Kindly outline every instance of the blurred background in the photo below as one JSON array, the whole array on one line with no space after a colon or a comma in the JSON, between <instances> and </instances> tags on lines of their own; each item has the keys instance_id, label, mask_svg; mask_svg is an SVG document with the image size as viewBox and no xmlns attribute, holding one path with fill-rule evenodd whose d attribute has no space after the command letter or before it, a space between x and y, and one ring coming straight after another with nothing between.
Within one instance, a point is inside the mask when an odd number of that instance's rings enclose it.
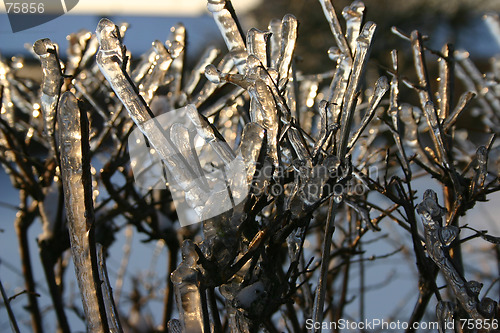
<instances>
[{"instance_id":1,"label":"blurred background","mask_svg":"<svg viewBox=\"0 0 500 333\"><path fill-rule=\"evenodd\" d=\"M116 23L126 22L130 24L124 42L136 59L151 47L151 42L156 39L165 41L172 25L181 22L186 26L188 39L187 52L187 63L194 63L207 45L216 45L225 51L222 39L212 18L206 9L206 0L145 0L141 1L121 0L81 0L70 12L42 25L13 34L4 4L0 4L0 55L6 59L20 55L25 57L26 70L20 74L38 79L41 75L39 63L29 52L34 42L41 38L49 38L60 45L60 57L65 58L68 34L83 29L93 32L100 18L107 17ZM392 25L409 34L414 28L431 37L428 45L439 50L447 41L455 43L455 47L467 49L480 68L486 68L491 57L500 53L500 49L480 18L486 12L500 12L500 0L452 0L448 1L418 0L366 0L367 10L366 19L377 23L378 30L373 52L373 60L379 64L381 69L389 63L387 59L390 49L395 48L409 52L408 43L390 33ZM300 22L298 45L296 50L297 66L306 73L326 72L334 67L326 52L335 43L317 0L232 0L244 31L254 26L265 31L271 18L281 18L288 13L294 14ZM10 296L23 289L22 275L13 223L18 202L17 191L13 189L2 168L0 175L0 278ZM394 318L406 318L415 300L411 300L404 304L396 304L390 297L395 287L405 292L405 285L412 294L416 282L414 272L405 270L395 278L397 285L387 283L398 269L397 264L406 260L403 255L385 263L381 262L368 273L373 278L371 299L367 301L367 318L381 318L389 314ZM166 270L164 262L165 248L157 244L143 244L139 235L135 234L129 268L130 272L145 272L148 281L164 281ZM494 202L500 202L500 195L492 196L493 203L481 204L468 219L484 221L484 227L495 223ZM127 236L124 231L113 245L112 252L108 265L112 278L117 269ZM22 309L26 302L20 295L12 304L20 322L29 321L28 313ZM42 284L40 302L49 319L52 314L50 310L51 303ZM76 308L73 313L68 313L76 331L85 331ZM3 304L0 310L0 332L9 331L9 323ZM30 239L34 241L41 230L41 225L37 224L30 229ZM338 13L352 1L339 0L333 3ZM133 279L127 279L123 288L128 291L138 288ZM44 281L42 270L38 261L34 259L35 277L38 271L40 282ZM161 317L160 311L152 307L145 312L153 319ZM80 304L76 283L68 288L74 289L73 304ZM144 254L150 255L151 246L157 246L157 257L144 259ZM386 253L393 250L389 247L385 249L367 249L367 253ZM402 54L402 67L413 65L411 59ZM417 188L419 195L433 182L428 180ZM49 332L55 328L50 320L44 320ZM33 258L38 258L35 242L31 249ZM490 229L491 234L500 235L500 227ZM67 274L74 274L71 265ZM401 300L401 292L396 299ZM162 306L159 299L158 309Z\"/></svg>"},{"instance_id":2,"label":"blurred background","mask_svg":"<svg viewBox=\"0 0 500 333\"><path fill-rule=\"evenodd\" d=\"M202 0L165 1L157 0L136 1L128 0L118 1L80 0L76 6L68 13L42 25L16 33L12 32L4 5L0 4L0 52L5 57L29 54L28 48L38 39L49 37L60 45L60 49L64 51L67 45L66 36L81 29L86 29L93 32L100 18L107 17L116 23L127 22L131 25L124 42L133 55L139 55L149 49L152 41L165 39L171 26L181 21L186 26L188 34L188 60L195 58L207 44L223 45L223 41L206 7L206 1ZM500 1L490 0L454 0L448 1L426 0L408 0L403 2L395 0L366 0L365 4L367 8L365 18L378 24L377 38L372 54L376 59L384 59L388 54L385 50L399 47L404 42L398 38L394 38L390 30L393 25L409 34L412 30L417 29L425 35L431 36L430 47L440 48L446 42L453 42L456 48L463 48L469 51L473 59L483 61L500 52L500 47L492 41L491 35L481 19L482 15L487 12L500 12ZM294 14L299 20L299 40L296 54L299 58L299 65L302 70L313 73L320 71L324 63L329 61L325 50L334 45L334 41L318 0L233 0L233 5L237 13L244 31L254 27L265 30L271 18L281 18L288 13ZM341 10L352 1L344 0L335 0L334 5L342 23Z\"/></svg>"}]
</instances>

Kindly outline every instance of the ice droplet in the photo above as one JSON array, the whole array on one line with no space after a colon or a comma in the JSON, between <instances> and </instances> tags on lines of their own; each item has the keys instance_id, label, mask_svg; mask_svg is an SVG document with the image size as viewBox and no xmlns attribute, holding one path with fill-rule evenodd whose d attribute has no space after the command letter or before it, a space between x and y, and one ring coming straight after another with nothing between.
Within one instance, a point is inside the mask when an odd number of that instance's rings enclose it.
<instances>
[{"instance_id":1,"label":"ice droplet","mask_svg":"<svg viewBox=\"0 0 500 333\"><path fill-rule=\"evenodd\" d=\"M220 74L220 73L216 67L214 65L210 64L205 67L205 75L207 79L211 82L215 84L217 84L221 83Z\"/></svg>"}]
</instances>

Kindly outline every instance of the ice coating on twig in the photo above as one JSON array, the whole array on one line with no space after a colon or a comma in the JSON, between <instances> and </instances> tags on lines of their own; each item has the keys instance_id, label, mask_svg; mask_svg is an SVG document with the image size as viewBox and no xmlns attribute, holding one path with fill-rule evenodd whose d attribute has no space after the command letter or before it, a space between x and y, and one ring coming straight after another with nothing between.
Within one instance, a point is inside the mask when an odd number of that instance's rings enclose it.
<instances>
[{"instance_id":1,"label":"ice coating on twig","mask_svg":"<svg viewBox=\"0 0 500 333\"><path fill-rule=\"evenodd\" d=\"M320 272L314 301L313 316L313 320L316 322L322 322L323 318L323 311L326 291L328 267L329 265L330 249L332 241L332 236L335 229L334 223L335 219L336 211L338 204L333 197L330 200L328 215L325 226L325 230L322 248L322 256ZM321 325L317 328L314 328L313 332L321 332Z\"/></svg>"},{"instance_id":2,"label":"ice coating on twig","mask_svg":"<svg viewBox=\"0 0 500 333\"><path fill-rule=\"evenodd\" d=\"M95 230L92 198L91 194L90 163L88 159L88 127L86 113L79 110L76 99L72 93L66 91L61 98L58 113L61 175L65 194L65 200L73 259L78 283L80 289L89 331L94 332L109 332L106 310L102 301L102 290L100 284L99 273L97 269L97 256L94 237Z\"/></svg>"},{"instance_id":3,"label":"ice coating on twig","mask_svg":"<svg viewBox=\"0 0 500 333\"><path fill-rule=\"evenodd\" d=\"M97 32L101 47L97 57L97 61L102 72L115 91L117 95L129 112L129 114L141 131L147 138L156 151L169 168L178 185L186 191L186 198L192 208L200 208L208 199L208 194L200 178L196 176L195 169L186 161L186 157L192 155L191 148L187 151L178 151L178 148L172 143L171 134L164 130L156 118L152 117L152 113L143 99L137 92L126 72L122 71L122 65L123 47L117 37L114 23L104 18L99 24Z\"/></svg>"},{"instance_id":4,"label":"ice coating on twig","mask_svg":"<svg viewBox=\"0 0 500 333\"><path fill-rule=\"evenodd\" d=\"M259 123L265 129L267 134L268 153L276 166L278 163L278 126L279 128L278 112L273 95L269 88L263 80L257 79L253 86L250 86L248 90L253 100L255 100L258 107L255 118L253 120Z\"/></svg>"},{"instance_id":5,"label":"ice coating on twig","mask_svg":"<svg viewBox=\"0 0 500 333\"><path fill-rule=\"evenodd\" d=\"M447 227L442 227L442 219L446 211L438 205L436 193L431 190L427 190L424 194L423 200L417 207L417 211L422 217L422 221L424 225L425 241L427 253L440 269L459 302L462 306L473 319L480 320L484 320L485 317L478 311L479 301L476 293L471 290L471 286L456 269L451 260L447 250L448 245L443 242L442 234Z\"/></svg>"},{"instance_id":6,"label":"ice coating on twig","mask_svg":"<svg viewBox=\"0 0 500 333\"><path fill-rule=\"evenodd\" d=\"M319 103L318 107L320 114L321 119L320 122L320 130L319 135L314 147L312 155L314 157L316 157L320 151L328 138L330 134L330 126L328 116L328 110L329 106L327 100L323 100ZM299 155L299 158L303 158L308 155Z\"/></svg>"},{"instance_id":7,"label":"ice coating on twig","mask_svg":"<svg viewBox=\"0 0 500 333\"><path fill-rule=\"evenodd\" d=\"M104 303L106 310L107 317L110 328L110 332L117 333L122 333L123 331L120 321L120 319L116 305L116 304L112 296L112 291L107 269L106 262L104 256L104 250L103 245L97 244L96 248L98 259L98 265L99 277L102 282L102 286Z\"/></svg>"},{"instance_id":8,"label":"ice coating on twig","mask_svg":"<svg viewBox=\"0 0 500 333\"><path fill-rule=\"evenodd\" d=\"M438 161L443 164L446 168L451 169L451 164L449 160L447 150L445 146L445 141L440 122L437 115L437 112L432 102L428 101L425 106L424 111L428 124L431 130L430 133L435 146L435 150Z\"/></svg>"},{"instance_id":9,"label":"ice coating on twig","mask_svg":"<svg viewBox=\"0 0 500 333\"><path fill-rule=\"evenodd\" d=\"M439 173L439 171L433 164L429 159L427 153L424 151L423 146L419 137L419 131L418 126L419 126L414 109L410 105L406 104L402 104L398 113L399 117L404 124L405 122L405 132L404 130L405 143L410 147L416 152L419 159L432 170L437 173Z\"/></svg>"},{"instance_id":10,"label":"ice coating on twig","mask_svg":"<svg viewBox=\"0 0 500 333\"><path fill-rule=\"evenodd\" d=\"M219 84L226 82L222 79L218 78L218 73L217 76L217 81L212 82L210 77L207 74L207 68L212 67L216 70L212 74L220 72L226 73L232 70L235 65L233 54L229 51L222 59L217 66L211 64L205 67L205 75L209 81L204 85L199 93L198 93L191 99L196 106L201 105L211 94L215 92ZM216 77L211 77L214 79Z\"/></svg>"},{"instance_id":11,"label":"ice coating on twig","mask_svg":"<svg viewBox=\"0 0 500 333\"><path fill-rule=\"evenodd\" d=\"M99 23L96 33L99 41L100 47L96 59L101 71L111 85L118 97L130 113L133 120L139 125L144 123L152 118L152 113L142 97L137 93L137 89L133 84L127 74L123 69L125 58L125 49L120 40L118 29L109 19L102 19Z\"/></svg>"}]
</instances>

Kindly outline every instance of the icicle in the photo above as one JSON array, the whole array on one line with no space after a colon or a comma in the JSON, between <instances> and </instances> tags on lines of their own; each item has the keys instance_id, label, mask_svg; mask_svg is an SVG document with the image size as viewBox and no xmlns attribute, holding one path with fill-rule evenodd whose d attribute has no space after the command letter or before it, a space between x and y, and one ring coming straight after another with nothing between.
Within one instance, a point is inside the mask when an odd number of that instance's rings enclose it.
<instances>
[{"instance_id":1,"label":"icicle","mask_svg":"<svg viewBox=\"0 0 500 333\"><path fill-rule=\"evenodd\" d=\"M359 128L351 138L348 145L347 152L349 152L355 144L358 139L364 130L366 128L373 118L376 110L382 98L389 88L386 76L382 76L376 81L374 92L370 100L369 107L362 119L361 124Z\"/></svg>"},{"instance_id":2,"label":"icicle","mask_svg":"<svg viewBox=\"0 0 500 333\"><path fill-rule=\"evenodd\" d=\"M348 43L344 35L334 8L331 0L319 0L323 10L324 14L328 21L333 35L336 41L337 45L343 54L345 56L351 58L352 56Z\"/></svg>"},{"instance_id":3,"label":"icicle","mask_svg":"<svg viewBox=\"0 0 500 333\"><path fill-rule=\"evenodd\" d=\"M288 135L288 139L297 157L301 162L311 164L311 154L308 148L305 143L301 134L298 129L294 127L290 127L287 133Z\"/></svg>"},{"instance_id":4,"label":"icicle","mask_svg":"<svg viewBox=\"0 0 500 333\"><path fill-rule=\"evenodd\" d=\"M277 64L279 59L279 55L281 50L281 37L282 21L278 19L274 19L270 21L268 29L271 33L270 38L270 50L269 54L270 58L269 65L272 69L273 68L277 69Z\"/></svg>"},{"instance_id":5,"label":"icicle","mask_svg":"<svg viewBox=\"0 0 500 333\"><path fill-rule=\"evenodd\" d=\"M328 112L327 110L329 106L327 101L323 100L319 103L318 107L321 119L320 122L320 129L319 136L315 144L312 155L315 158L321 150L327 139L330 133L329 129L328 116Z\"/></svg>"},{"instance_id":6,"label":"icicle","mask_svg":"<svg viewBox=\"0 0 500 333\"><path fill-rule=\"evenodd\" d=\"M470 196L474 196L477 192L482 190L485 182L488 170L487 171L488 157L488 149L484 146L480 146L476 152L476 156L473 162L475 164L474 169L475 173L470 186Z\"/></svg>"},{"instance_id":7,"label":"icicle","mask_svg":"<svg viewBox=\"0 0 500 333\"><path fill-rule=\"evenodd\" d=\"M441 126L438 119L436 110L432 102L428 101L425 106L424 111L430 131L431 137L434 143L435 148L435 152L438 160L444 166L449 169L452 167L449 161L448 154L444 141L444 135L442 132Z\"/></svg>"},{"instance_id":8,"label":"icicle","mask_svg":"<svg viewBox=\"0 0 500 333\"><path fill-rule=\"evenodd\" d=\"M479 98L485 101L482 105L489 114L496 118L500 111L500 100L487 85L484 77L482 74L474 64L469 57L469 53L463 50L457 50L454 54L458 65L457 68L457 76L464 81L468 89L476 92Z\"/></svg>"},{"instance_id":9,"label":"icicle","mask_svg":"<svg viewBox=\"0 0 500 333\"><path fill-rule=\"evenodd\" d=\"M175 103L179 103L182 102L178 99L181 97L182 81L184 62L184 48L186 44L186 30L183 24L177 24L170 29L170 34L169 39L166 44L173 59L175 59L171 65L171 74L173 79L172 83L173 87L171 90L174 95L170 97L172 108L175 107Z\"/></svg>"},{"instance_id":10,"label":"icicle","mask_svg":"<svg viewBox=\"0 0 500 333\"><path fill-rule=\"evenodd\" d=\"M399 109L399 86L398 73L399 69L398 60L398 54L397 50L392 50L391 52L392 66L394 73L391 80L390 85L390 110L395 110Z\"/></svg>"},{"instance_id":11,"label":"icicle","mask_svg":"<svg viewBox=\"0 0 500 333\"><path fill-rule=\"evenodd\" d=\"M35 42L33 47L34 51L39 57L42 65L43 71L42 93L41 98L41 104L44 122L44 126L45 134L49 141L54 155L56 151L54 132L55 130L56 113L62 82L61 69L57 55L57 50L55 45L48 39L42 39Z\"/></svg>"},{"instance_id":12,"label":"icicle","mask_svg":"<svg viewBox=\"0 0 500 333\"><path fill-rule=\"evenodd\" d=\"M208 65L214 61L220 52L220 50L214 47L209 47L200 58L198 62L194 67L188 80L184 87L183 92L189 96L191 95L198 84L202 75L205 73L205 69Z\"/></svg>"},{"instance_id":13,"label":"icicle","mask_svg":"<svg viewBox=\"0 0 500 333\"><path fill-rule=\"evenodd\" d=\"M496 40L497 43L500 47L500 19L498 15L498 14L491 13L483 16L483 19L490 30L490 31L492 35Z\"/></svg>"},{"instance_id":14,"label":"icicle","mask_svg":"<svg viewBox=\"0 0 500 333\"><path fill-rule=\"evenodd\" d=\"M412 53L413 51L414 64L419 81L419 85L418 92L422 109L424 109L427 102L431 101L430 94L429 80L428 77L427 68L425 64L424 48L421 35L418 31L414 31L411 33Z\"/></svg>"},{"instance_id":15,"label":"icicle","mask_svg":"<svg viewBox=\"0 0 500 333\"><path fill-rule=\"evenodd\" d=\"M142 80L144 76L149 70L153 64L158 55L157 56L156 49L152 46L149 50L142 55L140 61L136 66L132 72L131 77L132 81L136 84L137 84Z\"/></svg>"},{"instance_id":16,"label":"icicle","mask_svg":"<svg viewBox=\"0 0 500 333\"><path fill-rule=\"evenodd\" d=\"M193 103L198 107L210 97L214 91L218 88L219 84L225 80L218 80L217 78L217 82L213 82L207 75L207 68L215 68L215 72L220 72L227 73L231 71L234 66L234 60L231 52L224 56L217 66L212 65L208 65L205 69L205 75L209 81L202 88L199 93L196 94L192 99Z\"/></svg>"},{"instance_id":17,"label":"icicle","mask_svg":"<svg viewBox=\"0 0 500 333\"><path fill-rule=\"evenodd\" d=\"M262 149L265 149L265 129L260 126L259 124L250 122L246 125L243 131L241 142L239 149L242 156L245 162L246 171L247 177L247 183L251 184L254 177L259 159L262 153Z\"/></svg>"},{"instance_id":18,"label":"icicle","mask_svg":"<svg viewBox=\"0 0 500 333\"><path fill-rule=\"evenodd\" d=\"M305 169L310 171L308 173L301 175L302 180L301 183L300 194L302 198L307 205L313 205L319 201L323 197L323 193L325 185L328 180L330 175L327 169L322 165L316 165L311 169L306 167Z\"/></svg>"},{"instance_id":19,"label":"icicle","mask_svg":"<svg viewBox=\"0 0 500 333\"><path fill-rule=\"evenodd\" d=\"M139 90L144 99L147 104L151 102L156 91L161 84L163 84L165 76L173 61L178 54L173 54L169 53L165 47L160 41L157 40L153 42L153 48L155 49L157 56L153 66L149 73L143 81L139 86Z\"/></svg>"},{"instance_id":20,"label":"icicle","mask_svg":"<svg viewBox=\"0 0 500 333\"><path fill-rule=\"evenodd\" d=\"M70 34L67 38L69 42L69 45L67 50L68 58L66 63L65 74L68 75L74 76L79 68L81 68L84 53L90 40L92 35L89 31L85 30L78 31L80 32Z\"/></svg>"},{"instance_id":21,"label":"icicle","mask_svg":"<svg viewBox=\"0 0 500 333\"><path fill-rule=\"evenodd\" d=\"M212 146L212 147L222 161L226 165L230 164L235 158L235 154L225 141L218 131L212 126L204 116L198 113L197 109L190 105L186 108L187 115L194 125L199 136Z\"/></svg>"},{"instance_id":22,"label":"icicle","mask_svg":"<svg viewBox=\"0 0 500 333\"><path fill-rule=\"evenodd\" d=\"M290 68L292 61L293 53L295 48L297 36L298 20L292 15L289 14L284 17L282 21L281 32L281 47L279 59L277 64L278 68L277 67L279 81L278 86L280 90L284 87L288 79Z\"/></svg>"},{"instance_id":23,"label":"icicle","mask_svg":"<svg viewBox=\"0 0 500 333\"><path fill-rule=\"evenodd\" d=\"M185 240L182 246L182 262L172 274L171 279L174 285L177 305L180 317L180 321L183 325L184 332L204 332L204 326L202 304L202 293L200 285L201 274L197 266L198 256L196 252L194 243L190 240Z\"/></svg>"},{"instance_id":24,"label":"icicle","mask_svg":"<svg viewBox=\"0 0 500 333\"><path fill-rule=\"evenodd\" d=\"M450 129L455 123L462 111L466 109L470 102L476 95L474 92L469 91L462 94L455 108L451 114L444 120L442 127L445 132L448 132Z\"/></svg>"},{"instance_id":25,"label":"icicle","mask_svg":"<svg viewBox=\"0 0 500 333\"><path fill-rule=\"evenodd\" d=\"M210 12L211 12L229 51L232 52L235 59L235 64L240 74L245 74L245 67L246 49L243 37L240 32L236 18L230 11L232 7L230 0L208 0L207 7Z\"/></svg>"},{"instance_id":26,"label":"icicle","mask_svg":"<svg viewBox=\"0 0 500 333\"><path fill-rule=\"evenodd\" d=\"M259 114L254 120L258 122L261 126L265 128L267 135L268 153L272 160L275 167L278 167L278 143L279 125L278 112L274 97L269 88L265 83L265 82L259 79L248 90L252 98L255 99L259 107Z\"/></svg>"},{"instance_id":27,"label":"icicle","mask_svg":"<svg viewBox=\"0 0 500 333\"><path fill-rule=\"evenodd\" d=\"M261 31L255 28L253 28L248 31L247 36L248 53L257 57L261 63L266 67L268 63L267 54L267 41L271 33L267 31Z\"/></svg>"},{"instance_id":28,"label":"icicle","mask_svg":"<svg viewBox=\"0 0 500 333\"><path fill-rule=\"evenodd\" d=\"M371 22L367 22L357 40L356 50L351 73L345 96L344 97L342 111L338 152L337 156L343 159L345 158L351 125L357 97L359 93L359 84L367 62L373 37L377 26Z\"/></svg>"},{"instance_id":29,"label":"icicle","mask_svg":"<svg viewBox=\"0 0 500 333\"><path fill-rule=\"evenodd\" d=\"M137 92L137 88L132 84L127 74L122 67L124 63L125 52L125 48L120 42L118 29L112 22L107 19L102 19L99 23L96 33L100 44L100 48L96 57L97 62L101 71L111 85L116 94L123 104L126 107L135 123L139 126L152 118L152 113L149 109L144 100Z\"/></svg>"},{"instance_id":30,"label":"icicle","mask_svg":"<svg viewBox=\"0 0 500 333\"><path fill-rule=\"evenodd\" d=\"M451 57L453 53L451 44L446 44L442 49L442 53L445 58L438 58L439 72L439 85L438 104L439 106L438 115L441 121L449 116L450 111L452 87L452 83L453 77L452 78L453 63L451 63Z\"/></svg>"},{"instance_id":31,"label":"icicle","mask_svg":"<svg viewBox=\"0 0 500 333\"><path fill-rule=\"evenodd\" d=\"M365 10L365 6L363 2L359 1L353 1L349 7L345 7L342 13L343 16L346 21L346 36L348 44L351 50L356 50L356 41L360 33L363 16Z\"/></svg>"},{"instance_id":32,"label":"icicle","mask_svg":"<svg viewBox=\"0 0 500 333\"><path fill-rule=\"evenodd\" d=\"M342 106L342 102L345 96L347 85L349 81L352 68L352 59L346 55L342 54L338 60L336 69L330 85L328 96L328 101L332 104L331 109L329 116L329 122L334 123L338 122Z\"/></svg>"},{"instance_id":33,"label":"icicle","mask_svg":"<svg viewBox=\"0 0 500 333\"><path fill-rule=\"evenodd\" d=\"M98 49L99 44L98 43L97 37L93 33L87 43L86 48L80 62L80 66L81 68L85 68L88 64L90 60L94 57Z\"/></svg>"}]
</instances>

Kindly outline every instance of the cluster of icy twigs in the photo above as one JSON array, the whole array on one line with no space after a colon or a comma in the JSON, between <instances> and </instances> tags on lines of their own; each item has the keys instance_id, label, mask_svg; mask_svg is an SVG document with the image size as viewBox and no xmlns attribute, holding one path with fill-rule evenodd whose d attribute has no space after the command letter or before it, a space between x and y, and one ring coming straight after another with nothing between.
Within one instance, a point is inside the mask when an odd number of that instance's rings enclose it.
<instances>
[{"instance_id":1,"label":"cluster of icy twigs","mask_svg":"<svg viewBox=\"0 0 500 333\"><path fill-rule=\"evenodd\" d=\"M328 50L332 62L318 75L305 75L298 70L294 55L299 23L292 14L270 22L268 30L251 29L243 36L229 0L208 0L208 5L230 51L220 59L218 48L208 48L191 71L184 67L186 32L182 25L174 26L166 43L154 41L151 49L136 62L122 43L127 27L102 18L95 35L85 31L72 34L65 64L59 58L57 45L47 39L37 41L33 48L44 70L40 93L35 82L17 77L17 70L23 66L21 58L0 62L1 105L0 128L0 161L21 197L15 223L33 330L42 333L43 327L29 251L28 228L39 217L44 229L37 239L45 276L60 332L70 332L66 311L78 309L64 297L64 271L68 263L66 252L71 249L83 303L85 321L90 332L113 332L160 329L172 332L254 332L258 330L304 332L306 319L335 321L350 316L345 307L350 302L349 281L355 273L360 281L359 320L364 314L364 237L394 225L409 241L394 252L405 252L418 271L417 301L408 323L421 321L433 296L438 302L434 314L440 322L469 318L476 320L498 318L497 302L481 293L481 283L467 279L461 245L475 237L498 245L498 238L461 223L460 217L499 188L497 134L500 128L500 60L495 59L492 73L481 74L464 51L455 51L447 44L440 52L425 47L425 37L415 31L408 35L394 28L395 35L410 42L417 82L401 74L397 50L390 51L392 63L377 81L365 74L376 26L372 21L362 24L365 5L357 0L344 10L345 32L330 0L319 0L337 45ZM125 142L136 124L184 191L186 202L201 215L216 203L205 191L203 181L193 182L199 157L189 146L190 134L179 128L170 138L153 126L155 117L188 104L196 106L189 115L198 136L204 139L223 162L242 156L244 167L241 172L250 189L242 200L224 213L204 220L202 226L179 228L171 192L151 189L144 194L134 183ZM133 226L151 240L161 240L168 248L168 275L160 289L150 286L145 296L136 288L130 316L124 316L120 298L126 259L112 292L103 257L121 226ZM160 326L141 318L146 301L156 297L164 298L164 315ZM422 196L411 187L414 181L431 176L440 184L445 207L439 205L436 193L430 189ZM438 63L437 92L433 92L424 55L435 57ZM461 116L477 121L475 140L467 131L456 125ZM20 330L2 286L2 294L15 332ZM496 16L485 17L495 35L500 37L500 24ZM418 107L400 100L414 93L419 97ZM456 76L466 89L459 97L453 83ZM436 285L439 273L445 282L448 294ZM473 234L460 240L459 233L465 229ZM173 319L175 298L180 319ZM478 276L492 282L486 273ZM418 227L418 213L424 225ZM353 271L355 261L361 269Z\"/></svg>"}]
</instances>

